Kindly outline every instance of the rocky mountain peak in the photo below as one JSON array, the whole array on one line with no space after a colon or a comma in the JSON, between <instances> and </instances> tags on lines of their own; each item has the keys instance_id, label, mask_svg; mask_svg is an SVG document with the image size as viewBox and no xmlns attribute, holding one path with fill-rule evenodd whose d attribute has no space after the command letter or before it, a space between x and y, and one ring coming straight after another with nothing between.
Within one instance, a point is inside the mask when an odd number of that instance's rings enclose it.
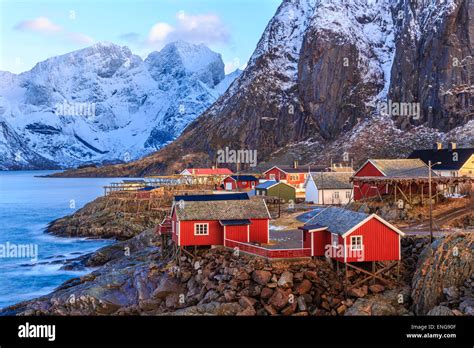
<instances>
[{"instance_id":1,"label":"rocky mountain peak","mask_svg":"<svg viewBox=\"0 0 474 348\"><path fill-rule=\"evenodd\" d=\"M164 73L170 74L178 79L183 75L195 75L201 81L211 88L215 86L225 78L224 65L221 55L211 50L203 44L196 45L182 41L178 41L167 44L163 49L158 52L153 52L144 60L148 65L152 76L160 75Z\"/></svg>"}]
</instances>

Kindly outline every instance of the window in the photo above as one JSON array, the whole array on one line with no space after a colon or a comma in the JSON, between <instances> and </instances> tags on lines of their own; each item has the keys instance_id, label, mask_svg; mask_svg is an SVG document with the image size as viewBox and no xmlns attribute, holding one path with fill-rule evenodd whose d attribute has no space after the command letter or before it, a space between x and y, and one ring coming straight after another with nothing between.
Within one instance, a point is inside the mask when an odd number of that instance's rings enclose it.
<instances>
[{"instance_id":1,"label":"window","mask_svg":"<svg viewBox=\"0 0 474 348\"><path fill-rule=\"evenodd\" d=\"M194 225L194 234L197 235L208 235L209 233L209 224L207 223L198 223Z\"/></svg>"},{"instance_id":2,"label":"window","mask_svg":"<svg viewBox=\"0 0 474 348\"><path fill-rule=\"evenodd\" d=\"M269 178L270 176L270 180L275 180L275 174L270 174Z\"/></svg>"},{"instance_id":3,"label":"window","mask_svg":"<svg viewBox=\"0 0 474 348\"><path fill-rule=\"evenodd\" d=\"M299 175L297 174L292 174L294 175L290 175L290 180L295 181L299 180Z\"/></svg>"},{"instance_id":4,"label":"window","mask_svg":"<svg viewBox=\"0 0 474 348\"><path fill-rule=\"evenodd\" d=\"M333 193L333 198L335 199L339 199L339 192L337 191Z\"/></svg>"},{"instance_id":5,"label":"window","mask_svg":"<svg viewBox=\"0 0 474 348\"><path fill-rule=\"evenodd\" d=\"M345 195L346 197L346 199L350 199L351 197L351 192L350 191L346 191Z\"/></svg>"},{"instance_id":6,"label":"window","mask_svg":"<svg viewBox=\"0 0 474 348\"><path fill-rule=\"evenodd\" d=\"M338 245L338 236L339 235L335 234L330 235L332 236L332 245L333 247L337 247Z\"/></svg>"},{"instance_id":7,"label":"window","mask_svg":"<svg viewBox=\"0 0 474 348\"><path fill-rule=\"evenodd\" d=\"M362 250L362 236L351 236L351 250Z\"/></svg>"},{"instance_id":8,"label":"window","mask_svg":"<svg viewBox=\"0 0 474 348\"><path fill-rule=\"evenodd\" d=\"M180 226L179 222L176 222L176 226L175 228L177 237L178 235L179 237L180 230Z\"/></svg>"}]
</instances>

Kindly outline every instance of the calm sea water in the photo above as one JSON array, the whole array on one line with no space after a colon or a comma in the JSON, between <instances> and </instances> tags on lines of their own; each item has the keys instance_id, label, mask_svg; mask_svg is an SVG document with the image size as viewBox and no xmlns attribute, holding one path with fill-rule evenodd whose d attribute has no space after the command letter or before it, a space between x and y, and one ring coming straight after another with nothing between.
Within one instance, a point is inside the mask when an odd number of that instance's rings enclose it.
<instances>
[{"instance_id":1,"label":"calm sea water","mask_svg":"<svg viewBox=\"0 0 474 348\"><path fill-rule=\"evenodd\" d=\"M104 240L92 240L84 238L60 238L44 233L47 224L53 220L72 213L97 197L103 194L103 186L118 179L104 179L40 178L36 176L54 173L51 171L17 171L13 172L0 172L0 308L48 293L68 279L90 272L90 270L78 271L64 271L60 269L64 260L87 254L112 242ZM35 248L37 248L37 260L31 257L21 258L10 253L2 253L8 245L12 251L19 246L24 247L31 246L29 257L34 255Z\"/></svg>"}]
</instances>

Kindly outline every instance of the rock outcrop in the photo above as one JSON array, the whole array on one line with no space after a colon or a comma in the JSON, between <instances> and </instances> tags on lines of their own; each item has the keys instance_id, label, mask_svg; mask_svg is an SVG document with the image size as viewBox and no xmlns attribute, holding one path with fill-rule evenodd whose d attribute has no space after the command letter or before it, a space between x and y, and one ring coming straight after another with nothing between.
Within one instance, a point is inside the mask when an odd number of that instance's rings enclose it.
<instances>
[{"instance_id":1,"label":"rock outcrop","mask_svg":"<svg viewBox=\"0 0 474 348\"><path fill-rule=\"evenodd\" d=\"M424 315L445 300L445 294L449 294L448 296L455 294L454 298L459 299L459 295L458 290L446 290L454 287L454 289L461 287L467 280L467 289L471 294L471 303L468 305L468 294L464 294L466 302L465 306L468 311L472 311L472 276L474 272L473 244L474 236L470 233L455 233L439 239L435 240L432 244L425 248L420 256L412 282L412 291L411 295L413 302L413 309L416 314Z\"/></svg>"},{"instance_id":2,"label":"rock outcrop","mask_svg":"<svg viewBox=\"0 0 474 348\"><path fill-rule=\"evenodd\" d=\"M55 235L63 237L82 237L124 240L134 237L147 229L155 228L157 224L161 222L165 215L165 211L155 211L145 204L138 207L139 202L130 202L127 206L122 205L120 201L114 201L106 197L99 197L72 214L53 221L48 225L46 231ZM137 214L137 208L141 208L141 213ZM133 214L129 213L133 210Z\"/></svg>"}]
</instances>

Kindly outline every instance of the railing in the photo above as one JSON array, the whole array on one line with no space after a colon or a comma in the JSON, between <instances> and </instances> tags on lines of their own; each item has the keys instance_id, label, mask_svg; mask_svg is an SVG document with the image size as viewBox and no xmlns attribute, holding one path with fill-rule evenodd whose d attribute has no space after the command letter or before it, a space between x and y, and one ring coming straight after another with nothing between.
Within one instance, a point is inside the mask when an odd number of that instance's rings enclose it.
<instances>
[{"instance_id":1,"label":"railing","mask_svg":"<svg viewBox=\"0 0 474 348\"><path fill-rule=\"evenodd\" d=\"M225 239L224 244L226 247L233 248L238 248L238 250L247 253L271 259L290 258L298 258L311 257L311 248L287 249L270 249L236 241L227 239Z\"/></svg>"}]
</instances>

